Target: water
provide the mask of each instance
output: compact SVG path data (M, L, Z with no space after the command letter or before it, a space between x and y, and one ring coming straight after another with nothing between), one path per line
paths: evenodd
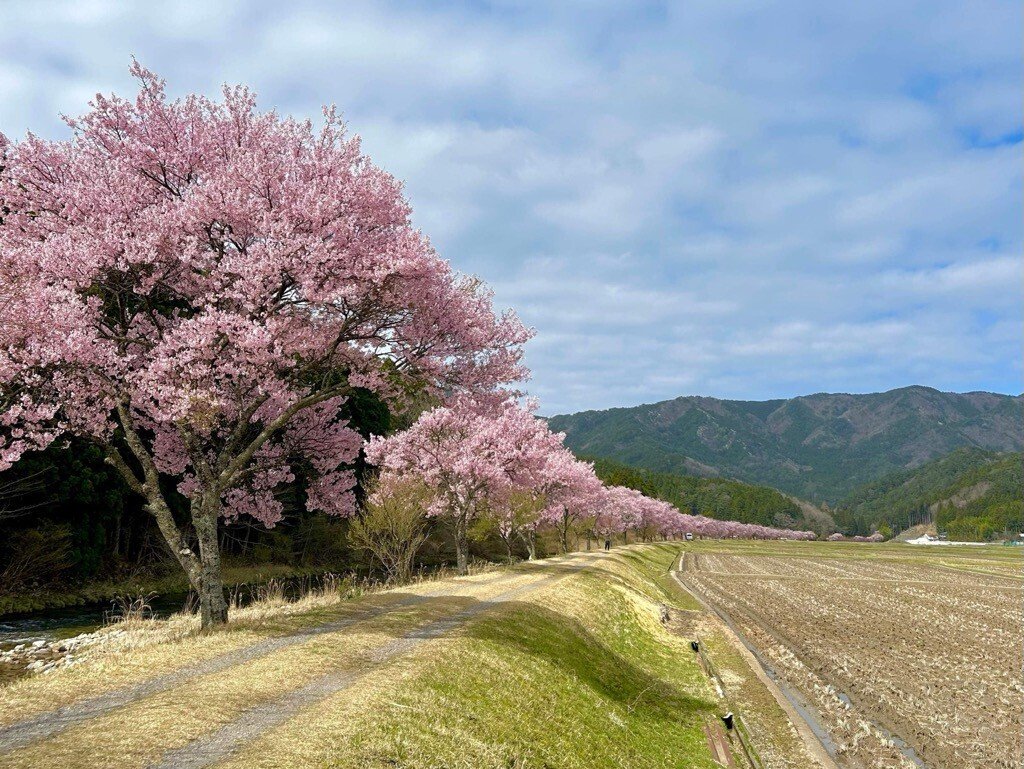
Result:
M48 609L0 617L0 649L8 649L23 643L27 644L37 640L52 641L94 631L103 625L116 609L112 601L78 606ZM182 610L188 593L178 593L153 598L149 603L154 617L165 617Z
M115 602L108 601L78 606L40 610L33 612L0 616L0 650L8 649L20 643L30 643L36 640L52 641L94 631L107 623L111 616L117 615L119 611ZM152 597L146 601L154 618L165 618L183 609L189 596L187 590ZM307 576L275 578L286 600L296 600L317 583L317 577ZM229 596L241 605L248 605L255 597L256 589L260 583L238 584L229 589Z
M0 651L10 650L20 645L31 646L32 642L41 641L47 644L54 641L92 632L106 624L119 610L114 602L104 602L72 607L57 608L0 617ZM0 687L29 675L25 665L38 658L47 661L52 657L20 654L0 661ZM182 609L187 598L187 592L153 598L149 603L151 616L159 618L168 616Z
M884 725L872 719L865 718L870 724L882 734L907 758L917 766L924 768L926 767L922 759L913 748L904 740L896 734L887 729ZM849 707L853 707L852 701L848 695L841 691L837 691L837 695L840 700Z

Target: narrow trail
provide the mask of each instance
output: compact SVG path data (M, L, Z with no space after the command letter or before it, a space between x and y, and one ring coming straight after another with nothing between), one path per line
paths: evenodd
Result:
M512 589L490 599L481 601L449 617L437 620L378 647L371 652L372 665L358 670L346 670L329 673L278 699L246 710L241 716L206 736L189 744L166 753L160 761L150 765L152 769L203 769L225 760L262 735L308 708L344 690L385 662L410 651L427 641L442 637L485 611L547 586L568 576L564 573L544 577L533 583ZM577 572L591 563L592 559L573 567Z
M481 612L557 581L594 563L599 556L569 556L474 581L447 580L422 593L401 593L387 603L356 607L338 619L283 635L273 636L252 644L144 681L71 703L0 728L0 756L40 743L72 727L79 726L166 691L183 687L193 681L260 659L321 636L351 630L393 612L418 606L440 597L469 597L479 588L536 576L533 581L482 600L454 614L428 623L372 650L366 667L359 670L334 671L278 698L251 708L223 727L182 747L167 752L154 766L167 767L198 767L211 765L308 706L342 690L383 662L412 649L429 639L442 636Z
M64 706L55 710L40 714L23 721L0 728L0 751L13 750L39 740L45 739L67 728L103 715L149 696L163 692L206 675L214 674L304 642L321 635L336 632L380 616L387 612L416 605L430 599L430 594L408 594L383 606L359 608L344 618L315 627L301 630L291 634L266 639L259 642L133 685Z

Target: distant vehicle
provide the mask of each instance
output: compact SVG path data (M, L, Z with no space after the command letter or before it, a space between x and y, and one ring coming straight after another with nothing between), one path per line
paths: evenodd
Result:
M694 540L693 539L693 534L689 532L685 532L685 540L690 541Z

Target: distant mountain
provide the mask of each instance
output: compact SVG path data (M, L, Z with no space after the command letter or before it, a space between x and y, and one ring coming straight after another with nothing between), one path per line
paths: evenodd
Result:
M866 533L880 523L887 523L894 531L929 522L936 530L949 532L950 538L964 540L983 540L1007 534L1018 534L1024 524L1024 453L996 453L973 448L963 448L914 469L893 473L858 489L838 505L835 516L841 527L851 533Z
M822 394L768 401L734 401L692 396L647 405L556 416L548 420L553 429L567 433L566 443L575 453L608 458L638 467L692 475L723 476L774 487L806 499L834 504L858 487L898 470L912 469L964 446L994 451L1019 451L1024 448L1024 397L981 392L958 394L914 386L875 394Z

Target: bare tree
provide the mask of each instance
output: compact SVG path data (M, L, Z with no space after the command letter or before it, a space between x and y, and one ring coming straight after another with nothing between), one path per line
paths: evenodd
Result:
M9 478L0 476L0 522L26 514L49 503L50 501L44 481L44 470L40 470L27 475Z
M421 483L414 481L401 481L375 488L368 497L363 515L353 521L349 531L349 537L354 546L367 552L383 567L389 580L406 581L410 577L416 553L426 538L425 510L431 498L429 490Z

